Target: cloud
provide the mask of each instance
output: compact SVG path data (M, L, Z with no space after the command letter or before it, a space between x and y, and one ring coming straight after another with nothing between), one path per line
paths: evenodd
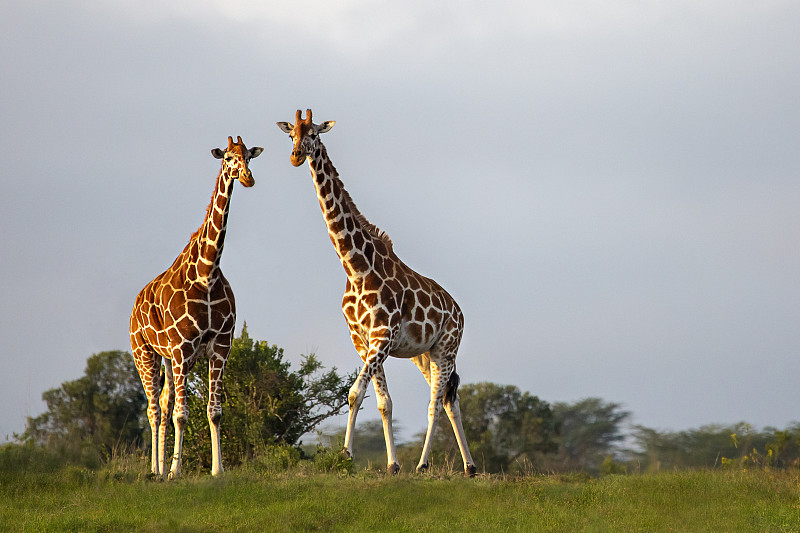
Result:
M207 151L233 134L267 149L254 165L256 188L236 190L223 263L252 336L280 344L293 356L315 346L326 365L350 370L358 364L339 310L344 275L325 233L307 170L288 165L289 142L273 125L303 107L338 124L324 141L353 198L370 220L389 232L402 259L451 290L467 313L467 330L458 365L464 380L513 383L548 400L571 400L593 394L624 403L647 423L674 426L739 419L724 383L739 381L738 364L754 371L753 353L769 367L795 368L799 257L794 244L800 223L797 180L800 71L795 2L390 2L95 2L34 2L0 4L0 65L8 77L1 106L0 144L11 154L3 168L5 191L0 203L7 216L0 242L5 256L4 359L33 395L77 376L92 351L127 348L126 323L133 297L142 285L168 265L201 221L218 167ZM413 366L391 385L397 414L411 431L423 426L428 390ZM663 407L675 389L708 404L703 413ZM792 414L765 401L758 409L769 423L780 424ZM654 374L664 394L649 394ZM391 377L408 362L389 363ZM716 394L691 388L706 381ZM793 388L779 393L791 401Z
M791 8L793 3L782 0L731 3L720 0L700 3L686 1L633 3L621 0L606 2L587 0L557 2L508 0L488 4L480 0L429 2L418 0L400 3L384 0L345 0L333 3L322 0L308 0L292 2L262 2L254 0L181 0L165 3L154 0L125 0L111 4L104 2L83 3L87 13L97 10L107 13L116 13L132 23L146 25L188 22L199 24L211 31L233 25L238 27L252 39L267 41L288 39L301 50L309 43L327 48L332 46L347 55L361 56L384 52L393 47L407 48L437 54L437 45L450 52L457 47L501 40L508 41L552 40L577 43L602 37L628 41L632 35L669 32L679 46L697 30L710 27L725 28Z

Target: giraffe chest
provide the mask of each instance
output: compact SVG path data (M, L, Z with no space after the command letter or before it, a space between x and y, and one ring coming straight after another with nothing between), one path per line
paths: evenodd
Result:
M232 329L235 321L235 306L232 293L225 279L210 288L198 285L177 287L167 283L160 285L155 295L155 303L153 311L158 313L163 329L176 341L180 339L189 340L215 332L226 332Z

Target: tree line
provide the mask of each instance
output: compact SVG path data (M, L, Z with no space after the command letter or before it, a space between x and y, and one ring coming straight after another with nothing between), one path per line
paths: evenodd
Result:
M460 386L459 393L464 428L479 472L516 474L563 472L579 472L592 475L751 465L778 468L800 467L800 425L794 424L784 429L766 428L759 431L745 423L730 425L710 425L684 431L662 431L630 423L631 413L618 404L591 397L572 403L549 403L515 386L484 382ZM313 354L302 356L298 369L292 369L281 348L249 337L246 325L233 343L224 378L223 453L226 466L234 467L274 455L276 448L294 459L320 454L335 456L344 436L324 428L323 421L346 410L348 390L357 372L341 373L335 368L327 370ZM25 431L7 446L26 446L48 449L66 462L95 467L120 454L140 453L145 458L150 441L145 396L129 352L108 350L89 357L84 376L42 393L47 410L39 416L28 417ZM207 367L198 363L187 380L190 416L185 435L184 463L188 469L202 470L210 468L210 438L206 419ZM358 424L355 454L359 464L385 467L385 445L380 421L365 421ZM460 458L452 429L441 416L431 456L433 464L460 466ZM415 465L425 432L397 448L401 464ZM300 441L310 435L316 446Z

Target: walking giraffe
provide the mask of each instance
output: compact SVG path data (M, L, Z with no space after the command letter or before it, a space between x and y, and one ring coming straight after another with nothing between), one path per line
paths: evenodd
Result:
M349 411L345 440L345 452L352 457L355 420L369 382L373 383L382 420L387 451L388 472L395 473L399 471L392 429L392 404L383 367L386 357L410 358L422 372L431 389L426 437L417 471L427 470L434 429L438 418L439 407L443 404L450 420L461 452L465 474L473 477L476 471L463 430L457 392L459 378L455 371L455 359L462 336L464 323L462 312L453 298L436 281L422 276L403 263L394 252L392 242L386 234L368 221L360 212L346 190L319 137L333 127L334 121L313 124L311 110L307 110L305 120L298 109L294 124L278 121L277 126L294 140L290 163L299 167L307 159L331 240L347 275L347 282L342 307L352 341L364 364L348 395Z
M186 376L200 357L209 356L209 401L207 409L212 445L212 476L223 472L220 444L220 419L222 415L221 387L224 368L229 354L235 326L235 304L233 292L220 267L233 184L237 179L246 187L253 186L254 180L248 166L251 159L256 157L264 150L258 146L248 150L239 136L236 144L229 136L227 149L212 149L212 155L223 162L204 221L171 266L143 288L136 298L130 320L130 339L134 360L148 400L147 413L152 435L151 472L164 476L166 456L165 442L168 419L174 405L173 421L175 432L174 452L169 478L180 477L183 437L188 415L185 385ZM163 358L164 362L166 387L162 387L160 375Z

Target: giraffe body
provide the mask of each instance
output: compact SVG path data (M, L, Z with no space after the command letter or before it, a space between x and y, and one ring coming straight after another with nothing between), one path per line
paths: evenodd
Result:
M130 319L130 337L133 356L148 400L147 412L152 434L151 471L158 475L165 475L167 423L171 412L175 431L175 441L170 477L179 477L181 473L181 459L184 431L188 416L186 401L185 378L199 358L209 357L209 402L207 410L212 442L212 474L217 475L223 471L220 444L220 420L222 413L221 389L223 373L233 338L235 323L235 303L233 291L221 271L220 264L233 185L236 179L248 188L254 184L248 162L263 151L257 147L248 150L239 137L235 144L230 136L227 150L215 149L211 153L223 162L204 221L171 266L143 288L137 296ZM164 365L164 387L161 382L162 361Z
M329 131L334 123L313 124L310 109L304 121L298 109L295 124L279 122L278 126L293 138L292 165L299 166L308 161L329 234L347 276L347 282L342 302L342 310L349 328L351 339L364 364L350 391L348 423L345 439L345 452L352 456L353 434L356 418L370 380L373 384L382 418L387 451L388 472L399 471L392 429L392 404L383 367L388 356L411 359L422 372L431 388L428 416L428 427L418 470L427 469L434 427L442 404L449 417L459 445L466 475L474 475L475 469L464 434L456 391L459 379L455 371L455 359L463 332L464 318L458 304L438 283L417 273L399 259L388 236L368 221L360 212L344 187L319 138L320 134Z

